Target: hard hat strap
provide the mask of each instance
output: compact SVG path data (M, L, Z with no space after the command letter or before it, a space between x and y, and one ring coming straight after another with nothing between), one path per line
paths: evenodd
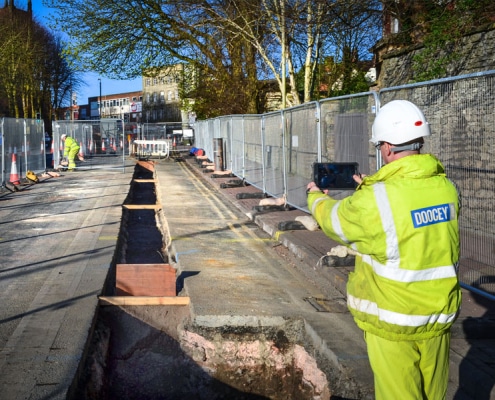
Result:
M400 146L395 146L390 148L390 151L393 152L398 152L408 150L417 151L415 150L420 150L423 146L423 144L418 142L416 142L411 144Z

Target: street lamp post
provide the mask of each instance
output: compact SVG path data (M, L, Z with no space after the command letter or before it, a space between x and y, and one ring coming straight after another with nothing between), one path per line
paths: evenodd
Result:
M99 84L99 109L98 107L99 111L99 119L101 119L101 101L102 93L101 78L98 78Z

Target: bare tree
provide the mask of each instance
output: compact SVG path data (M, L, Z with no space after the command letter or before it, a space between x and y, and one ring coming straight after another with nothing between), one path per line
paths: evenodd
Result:
M234 20L222 15L215 2L210 7L225 27L244 36L256 49L271 76L278 82L284 103L290 106L311 101L318 64L324 56L332 55L343 63L344 49L351 49L356 56L367 45L366 52L372 45L371 37L376 41L380 30L380 10L381 6L379 1L363 2L359 0L260 0L256 9L251 0L238 0L230 2L237 9L242 17ZM246 8L252 10L247 15L241 11ZM251 4L250 8L245 6L241 9L241 4ZM302 77L303 83L299 83L298 75ZM301 97L299 87L303 88Z
M8 7L0 11L0 91L4 93L3 97L7 99L6 104L2 105L4 115L20 118L34 118L37 113L41 111L46 123L50 121L54 109L61 107L63 102L69 99L69 95L57 96L59 87L69 82L76 87L81 84L75 72L69 68L63 54L63 45L43 26L34 19L31 13L15 8L11 2Z
M142 71L183 62L193 65L201 76L196 93L205 99L216 99L217 103L209 105L214 108L223 98L225 105L238 104L241 111L255 111L259 80L273 79L277 82L285 104L292 106L310 100L318 63L326 50L333 51L339 46L332 41L343 24L338 14L350 1L356 10L360 4L363 13L376 13L379 1L365 2L354 0L169 0L159 2L153 0L44 0L45 4L59 11L53 22L72 38L68 51L83 70L93 70L112 78L125 79L141 75ZM363 25L349 20L344 29L363 30ZM304 70L303 95L299 92L298 72ZM242 91L236 97L232 94L238 90Z

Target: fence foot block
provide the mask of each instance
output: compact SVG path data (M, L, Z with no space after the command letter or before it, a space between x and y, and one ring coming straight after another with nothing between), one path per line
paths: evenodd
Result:
M306 230L306 228L301 222L297 221L280 221L278 225L278 230L280 231L299 230Z
M249 193L245 192L247 193L237 193L236 196L237 199L261 199L266 198L269 196L267 194L260 192Z

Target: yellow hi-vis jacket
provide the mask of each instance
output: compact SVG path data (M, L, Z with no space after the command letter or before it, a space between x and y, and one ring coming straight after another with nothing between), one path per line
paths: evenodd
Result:
M347 285L348 307L359 327L363 330L390 340L421 340L437 336L446 332L456 319L461 301L461 294L457 274L459 255L459 233L458 228L459 200L456 188L445 176L443 165L434 156L427 154L404 157L385 165L375 174L365 177L353 195L338 201L320 192L310 192L308 196L308 207L324 232L331 238L357 251L355 270L350 273Z
M67 136L65 140L64 155L65 158L68 157L71 152L71 150L75 150L77 147L77 151L78 151L80 147L76 140L74 138Z

